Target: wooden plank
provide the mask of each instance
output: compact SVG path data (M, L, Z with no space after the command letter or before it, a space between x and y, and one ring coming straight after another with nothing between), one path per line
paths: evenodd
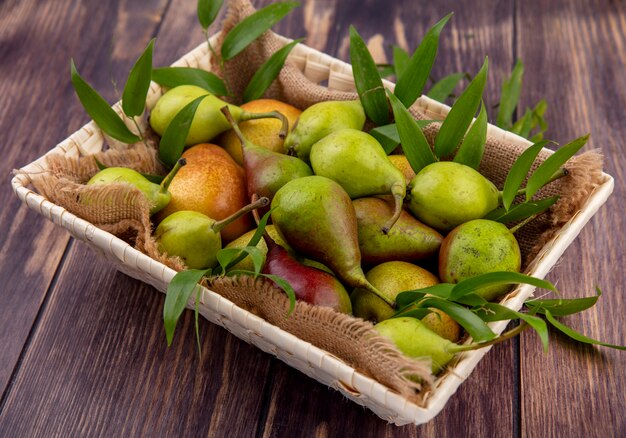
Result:
M518 370L517 341L494 347L434 421L420 427L406 426L399 428L389 425L370 412L280 362L276 366L267 418L263 432L265 437L274 436L331 435L340 431L367 431L370 436L455 436L461 431L468 436L510 436L516 434L519 411L517 398ZM498 101L501 79L510 71L513 61L513 2L481 2L469 8L461 8L452 2L418 4L406 2L384 3L338 2L333 14L335 21L334 30L338 36L338 46L327 49L329 54L348 60L348 26L353 23L381 62L390 58L389 47L392 43L406 45L412 50L430 26L451 11L455 11L455 15L442 34L440 49L433 76L437 78L466 68L473 74L480 68L486 54L490 56L490 79L486 94L488 106Z
M576 330L608 342L624 344L626 332L623 321L626 313L624 259L626 225L623 214L626 189L624 185L626 158L623 141L626 136L623 111L626 106L626 79L624 72L626 65L626 9L623 2L599 1L528 1L518 3L518 51L526 66L523 105L530 106L544 96L549 104L547 116L549 125L548 137L563 143L588 132L593 133L587 149L600 148L605 157L605 170L616 178L615 193L584 230L549 276L567 297L591 295L596 284L606 292L596 307L581 315L566 318L564 322ZM626 354L614 350L580 346L561 336L552 336L550 352L544 355L533 338L527 337L522 340L522 436L626 436Z
M198 354L194 334L193 313L188 311L180 321L173 346L167 349L162 320L163 295L147 285L123 275L97 257L83 243L73 243L55 288L51 292L50 300L0 415L0 436L199 436L253 436L259 415L269 361L266 354L229 334L219 327L201 320L202 358Z
M44 153L87 121L88 117L73 94L69 79L69 57L74 56L83 74L111 100L116 98L109 79L120 80L123 71L142 48L135 43L140 39L147 41L154 28L156 18L128 1L112 4L108 2L86 6L67 1L10 1L0 3L0 78L0 130L2 134L0 173L7 178L12 169L25 165ZM70 236L60 228L41 218L19 203L6 179L0 190L0 227L3 231L0 259L0 284L6 285L0 291L0 343L2 350L0 357L0 395L5 391ZM163 9L164 1L160 0L144 4L156 11ZM125 30L112 28L110 23L135 23ZM125 48L116 48L115 42L129 40Z

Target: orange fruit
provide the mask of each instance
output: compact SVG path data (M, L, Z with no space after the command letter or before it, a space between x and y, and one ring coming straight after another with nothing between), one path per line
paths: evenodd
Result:
M246 138L254 144L279 153L284 153L284 140L278 136L281 126L281 122L273 118L249 120L239 124L240 129ZM244 103L241 107L243 110L254 113L258 113L274 111L278 111L288 118L290 131L300 115L301 111L293 106L273 99L260 99ZM217 141L233 158L239 165L243 165L242 151L240 142L232 129L220 135Z
M158 222L176 211L187 210L200 212L216 220L224 219L248 204L245 174L243 168L239 166L225 150L215 144L199 144L188 149L182 155L187 161L187 165L181 168L172 181L169 190L172 196L170 203L156 215ZM224 228L221 233L223 242L228 242L235 239L253 227L252 216L248 214Z
M416 175L409 163L405 155L389 155L388 157L392 164L403 173L406 180L408 184Z

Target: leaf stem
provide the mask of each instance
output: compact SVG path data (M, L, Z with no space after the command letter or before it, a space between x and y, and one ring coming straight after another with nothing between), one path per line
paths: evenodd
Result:
M524 320L518 326L510 330L491 340L483 342L478 343L474 343L467 345L460 345L452 343L452 344L447 346L446 350L451 353L455 353L467 351L472 351L502 342L514 337L530 327Z
M207 30L205 29L203 32L208 45L210 51L213 57L218 60L220 69L224 82L225 87L227 92L227 95L231 95L231 89L226 72L225 68L225 64L223 58L217 54L211 43Z
M130 117L130 118L132 121L138 132L140 138L143 143L146 147L150 147L149 146L144 135L143 131L142 131L140 126L135 117Z
M515 233L524 226L536 219L537 217L543 213L544 212L540 212L533 215L525 219L519 223L509 229L509 231L513 234Z

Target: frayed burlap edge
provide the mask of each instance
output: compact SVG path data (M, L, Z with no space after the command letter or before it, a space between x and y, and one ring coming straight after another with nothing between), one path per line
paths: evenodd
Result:
M240 307L262 318L272 324L340 358L349 365L370 376L412 401L419 403L423 395L424 389L433 383L429 361L414 360L402 355L392 343L378 334L371 323L325 307L313 306L303 302L297 302L292 313L288 317L289 300L283 291L276 288L269 280L240 277L219 277L209 282L208 287Z

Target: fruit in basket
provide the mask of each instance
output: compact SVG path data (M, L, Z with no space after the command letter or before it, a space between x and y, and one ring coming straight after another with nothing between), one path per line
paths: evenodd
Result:
M439 232L423 224L406 211L402 210L398 220L392 229L385 235L381 230L382 226L392 217L394 210L393 201L388 197L369 197L352 200L355 210L357 219L359 244L363 264L378 264L389 261L405 261L410 262L425 259L436 255L443 239Z
M286 250L271 239L268 234L264 234L264 240L268 248L265 264L262 273L279 276L288 282L294 290L297 299L318 306L330 307L339 312L351 314L352 310L350 298L344 286L332 275L322 270L302 264Z
M359 100L352 101L328 101L316 103L303 111L296 124L286 138L284 143L285 149L290 155L295 155L308 163L312 145L331 133L340 129L349 128L361 130L365 122L365 113Z
M386 320L376 324L374 328L383 336L391 340L398 348L402 353L409 357L416 358L423 358L431 360L431 369L434 374L439 373L454 356L454 352L448 351L448 348L456 346L453 342L443 338L431 330L421 321L415 318L407 317L399 317Z
M362 270L360 252L358 244L356 215L349 197L339 184L327 178L319 176L309 176L290 181L277 192L272 202L273 211L271 216L273 223L290 246L300 253L319 261L328 266L345 283L353 287L362 287L380 295L382 294L368 282ZM393 301L384 296L384 300L394 305Z
M268 119L251 120L239 123L239 127L244 136L252 143L260 147L279 153L284 153L284 139L280 138L279 134L282 126L280 120ZM263 113L273 111L277 111L283 114L287 118L290 128L294 126L301 112L300 110L289 104L273 99L259 99L244 103L240 107L241 109L252 113ZM233 158L238 164L243 166L243 159L241 143L234 131L230 130L222 134L217 141Z
M258 113L250 113L234 105L229 104L215 96L210 94L204 89L198 86L190 85L182 85L172 88L159 98L150 115L150 125L158 135L163 135L172 120L181 109L200 96L207 95L199 105L193 118L185 144L188 146L201 143L208 142L218 135L230 129L230 125L221 112L221 108L227 105L236 121L241 121L271 117L280 119L283 123L281 137L286 135L287 126L286 119L278 112Z
M452 230L444 240L441 247L439 257L439 274L442 281L450 283L457 283L465 279L479 275L499 271L519 272L521 268L521 258L520 249L517 241L509 229L501 223L482 219L478 219L464 223ZM508 292L510 285L495 285L481 288L475 291L475 293L490 301Z
M405 178L407 185L416 175L409 162L405 155L389 155L388 158L391 163L398 169L402 172Z
M130 168L118 167L111 167L103 169L93 176L87 183L87 185L96 185L118 183L126 183L135 187L141 191L151 203L150 214L155 214L167 206L171 199L171 194L168 190L173 179L179 171L186 163L186 159L180 159L171 171L163 180L160 185L150 181L138 172Z
M154 233L154 237L158 245L160 251L170 256L179 256L189 269L203 269L215 267L217 263L217 253L222 247L221 231L228 225L243 215L255 209L269 205L269 199L265 198L260 199L246 206L223 220L218 221L196 211L178 211L167 217L159 224Z
M188 149L182 156L188 163L173 179L169 188L172 197L170 203L156 216L157 220L162 220L167 216L177 211L186 210L197 211L217 220L222 220L245 206L248 202L244 169L237 165L226 151L217 145L207 144L201 144ZM229 242L243 234L253 226L251 218L246 215L226 227L222 232L222 239Z
M236 239L228 243L224 248L243 248L247 246L256 231L256 229L249 231ZM288 251L292 251L288 244L284 241L273 225L267 225L265 229L276 243ZM243 270L254 271L254 266L251 257L248 256L230 269L235 270ZM256 246L258 247L265 257L267 253L267 246L264 240L262 238Z
M471 167L459 163L442 161L431 164L423 168L413 179L409 185L408 206L411 212L420 220L426 224L440 231L448 231L461 224L468 221L481 218L498 206L499 200L499 193L495 185Z
M233 130L241 143L243 151L244 168L247 182L247 192L250 197L255 194L259 196L265 196L272 199L277 191L288 182L294 179L312 175L312 170L305 162L296 157L275 152L258 146L249 141L243 134L233 119L227 107L223 107L222 111L233 127Z
M335 131L314 144L311 149L310 159L313 170L316 175L324 176L333 180L340 184L352 199L353 198L390 193L394 196L395 206L393 214L382 226L382 230L386 234L396 222L402 211L403 201L406 194L406 183L403 174L388 159L384 150L378 141L369 134L355 129L348 128Z

